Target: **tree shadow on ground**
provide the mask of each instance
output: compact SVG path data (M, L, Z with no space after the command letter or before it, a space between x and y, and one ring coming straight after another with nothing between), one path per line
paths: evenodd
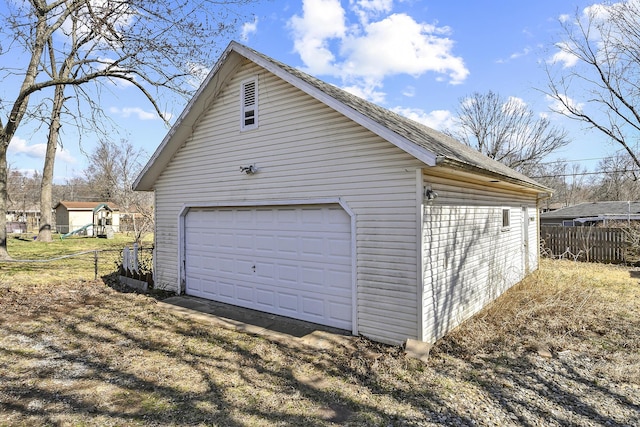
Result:
M85 424L92 425L301 425L316 426L339 425L522 425L588 425L593 422L609 425L630 425L640 420L637 401L608 384L595 383L584 367L576 366L575 359L554 358L550 366L528 354L515 359L495 353L467 360L436 351L429 366L405 357L401 348L378 344L356 337L322 348L305 345L301 340L280 341L217 327L208 322L176 316L145 295L117 292L96 283L91 287L59 288L37 295L8 291L0 297L0 412L7 425ZM598 394L612 414L582 398L587 394ZM561 375L564 382L559 384L549 370Z
M14 306L14 312L4 318L0 330L0 367L0 407L7 424L62 424L207 424L233 426L252 424L325 425L356 423L392 423L410 419L394 410L375 403L382 395L392 403L402 397L373 379L340 365L346 359L345 348L324 352L298 345L289 346L259 337L216 328L204 323L182 319L154 306L153 301L142 295L111 293L108 298L86 293L83 298L60 298L28 312ZM355 387L371 396L370 403L340 391L348 379ZM320 382L313 380L317 374L324 378Z

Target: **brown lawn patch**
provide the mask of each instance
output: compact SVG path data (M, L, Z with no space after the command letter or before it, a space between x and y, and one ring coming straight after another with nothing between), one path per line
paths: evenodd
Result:
M329 346L319 349L294 340L289 343L212 326L210 322L172 314L149 296L118 292L99 281L68 280L54 284L0 281L0 426L63 425L207 425L241 426L252 425L521 425L632 425L640 423L640 285L627 268L544 261L539 271L433 347L428 365L406 357L401 349L354 337L350 346Z

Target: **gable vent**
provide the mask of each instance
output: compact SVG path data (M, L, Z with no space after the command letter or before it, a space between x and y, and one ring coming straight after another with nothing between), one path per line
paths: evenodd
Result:
M257 110L257 81L254 77L253 79L245 81L241 83L241 130L247 130L257 128L258 123Z

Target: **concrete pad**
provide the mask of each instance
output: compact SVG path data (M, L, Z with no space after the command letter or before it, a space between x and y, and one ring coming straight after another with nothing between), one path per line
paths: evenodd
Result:
M428 363L429 353L432 345L428 343L412 339L407 339L405 350L405 354L410 357L420 360L425 363Z
M335 328L262 312L191 296L181 295L165 299L158 304L170 311L208 322L218 326L246 333L267 336L275 340L288 341L295 341L301 344L320 349L335 345L348 346L351 339L350 332Z

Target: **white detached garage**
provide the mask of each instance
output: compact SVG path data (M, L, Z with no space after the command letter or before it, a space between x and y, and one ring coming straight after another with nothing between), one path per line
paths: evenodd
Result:
M382 342L398 344L409 338L433 342L538 267L537 203L550 190L442 134L361 99L233 41L136 180L135 189L155 192L156 216L154 283L168 290L344 329Z

